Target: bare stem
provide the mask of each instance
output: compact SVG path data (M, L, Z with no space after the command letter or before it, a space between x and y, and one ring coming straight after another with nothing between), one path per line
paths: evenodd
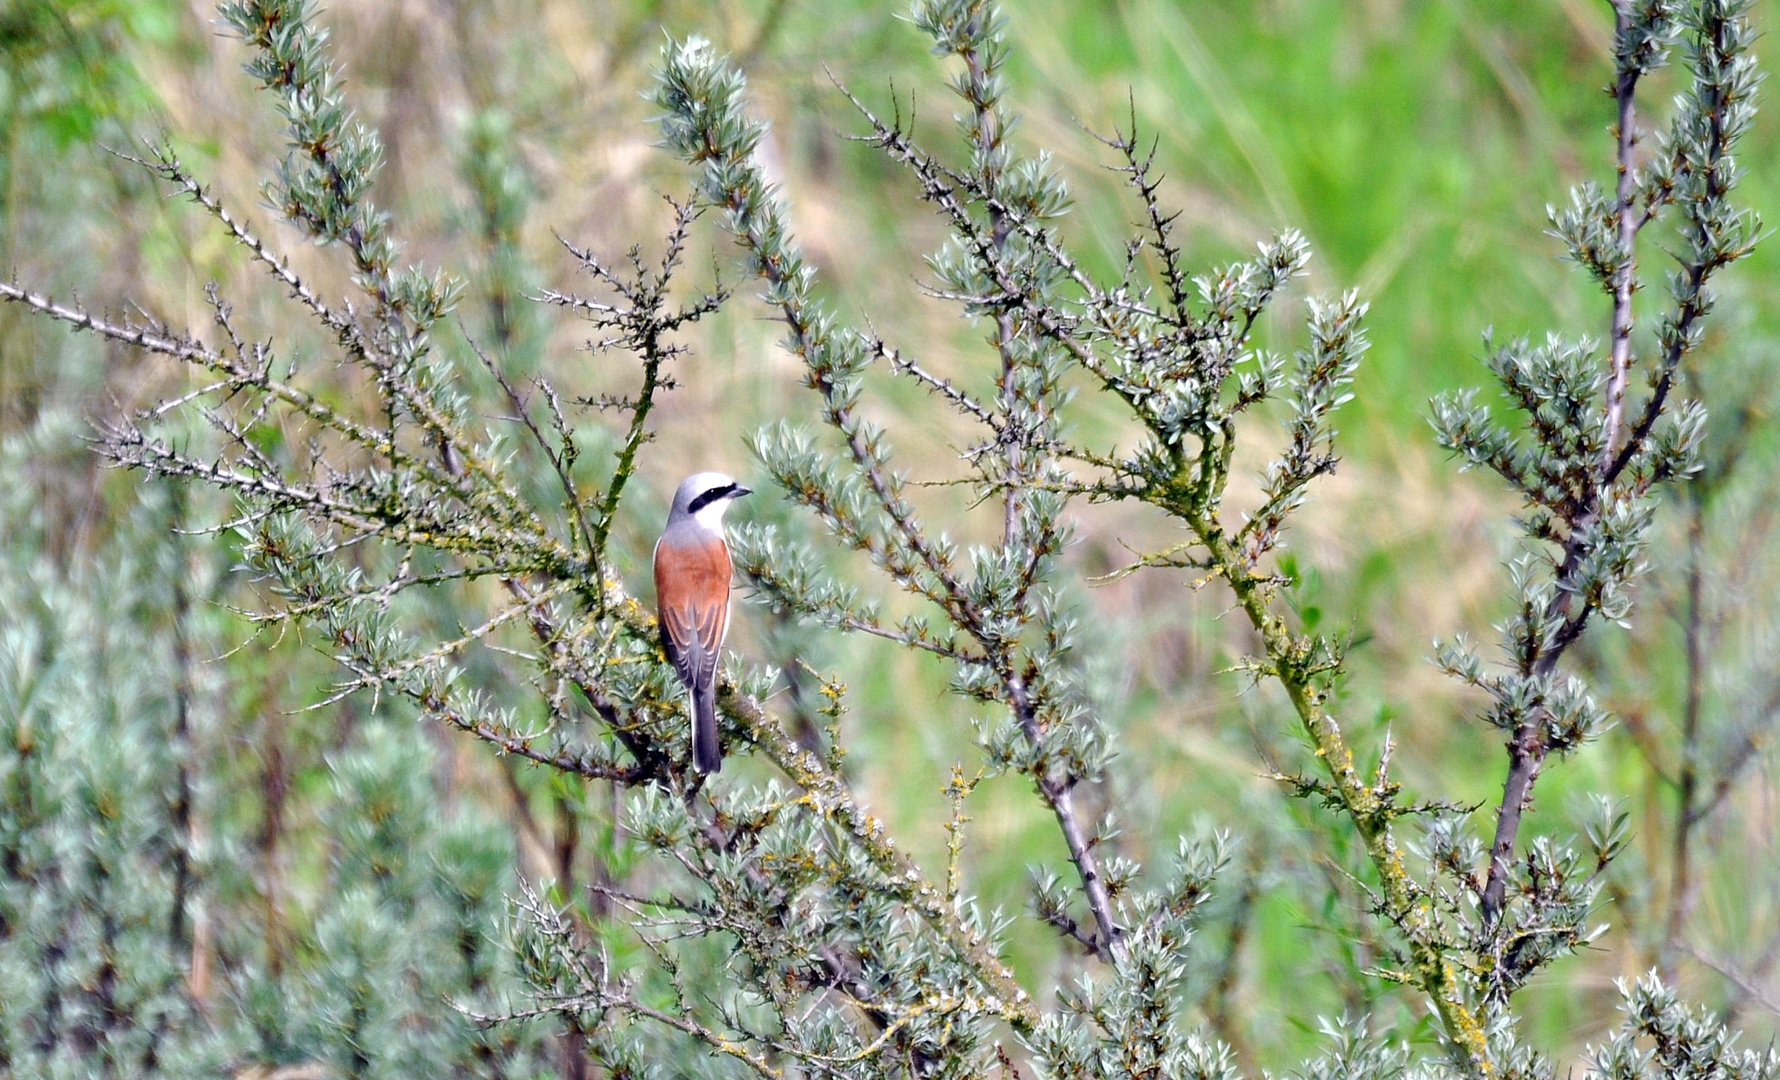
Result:
M1261 638L1270 671L1283 686L1331 781L1331 790L1358 832L1380 880L1383 912L1406 937L1417 982L1430 997L1448 1038L1475 1072L1487 1078L1496 1075L1484 1028L1466 1000L1454 962L1445 953L1439 928L1433 923L1430 909L1408 872L1391 827L1395 811L1386 792L1364 782L1338 721L1323 707L1324 694L1305 676L1297 659L1300 650L1284 620L1269 609L1264 579L1253 574L1220 525L1197 509L1183 515L1210 553L1212 564L1235 592L1238 603Z
M1610 324L1610 357L1606 401L1606 426L1602 464L1603 474L1609 468L1620 439L1625 395L1631 363L1631 336L1633 329L1633 295L1637 285L1635 241L1641 223L1637 205L1637 185L1634 156L1638 140L1635 100L1641 69L1628 65L1618 73L1614 88L1617 107L1615 162L1616 171L1615 210L1619 250L1612 283L1612 312ZM1618 36L1625 37L1632 21L1631 0L1615 0L1613 5Z
M1674 963L1683 944L1687 924L1698 898L1699 882L1693 877L1692 840L1699 820L1694 816L1700 777L1700 727L1705 678L1703 586L1704 568L1704 494L1700 480L1687 484L1688 520L1688 555L1684 633L1686 673L1686 691L1682 720L1682 740L1677 781L1677 804L1672 845L1672 865L1666 933L1660 962L1666 977L1672 979Z

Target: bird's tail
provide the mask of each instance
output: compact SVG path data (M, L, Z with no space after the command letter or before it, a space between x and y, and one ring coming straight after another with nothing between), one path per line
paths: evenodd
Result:
M705 685L692 690L692 706L693 722L692 743L694 768L700 773L709 774L720 772L722 755L718 734L715 683L714 679Z

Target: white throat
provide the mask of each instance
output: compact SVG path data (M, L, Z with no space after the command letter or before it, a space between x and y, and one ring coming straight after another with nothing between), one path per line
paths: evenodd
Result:
M729 498L719 498L696 511L692 515L693 519L704 529L722 535L723 531L723 517L731 501Z

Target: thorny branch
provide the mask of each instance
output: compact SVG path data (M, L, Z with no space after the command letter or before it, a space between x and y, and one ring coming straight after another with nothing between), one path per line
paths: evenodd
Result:
M1691 13L1687 24L1695 81L1662 151L1671 159L1644 176L1637 167L1636 89L1643 74L1664 62L1680 16L1673 5L1616 2L1616 187L1612 207L1594 210L1598 195L1586 187L1568 212L1553 216L1575 259L1597 277L1612 298L1609 357L1597 463L1579 459L1559 482L1572 493L1535 520L1534 539L1561 541L1562 552L1540 620L1557 629L1529 636L1516 655L1521 677L1529 682L1549 680L1593 615L1622 619L1624 608L1619 582L1636 570L1631 555L1618 545L1633 543L1630 521L1654 484L1687 470L1703 416L1666 412L1669 393L1683 360L1698 345L1697 321L1711 306L1707 282L1716 271L1747 254L1760 230L1745 214L1726 202L1735 175L1730 146L1746 124L1754 73L1744 50L1749 33L1739 4L1708 2ZM1632 299L1639 282L1634 248L1639 233L1669 202L1680 202L1684 245L1673 281L1674 307L1658 331L1659 356L1652 372L1652 391L1629 431L1623 429L1624 400L1632 359ZM1509 764L1481 903L1485 923L1494 923L1503 909L1520 821L1546 756L1574 745L1575 737L1552 730L1551 708L1538 703L1511 729ZM1499 438L1468 442L1461 436L1454 445L1473 459L1488 458L1501 444ZM1653 439L1658 421L1669 416L1675 435ZM1525 484L1525 473L1511 465L1507 474Z

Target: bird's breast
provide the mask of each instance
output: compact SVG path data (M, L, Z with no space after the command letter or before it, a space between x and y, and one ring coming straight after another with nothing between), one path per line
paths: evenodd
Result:
M659 609L705 608L713 604L727 603L732 572L732 562L722 537L702 534L678 536L671 530L662 537L655 550L654 571Z

